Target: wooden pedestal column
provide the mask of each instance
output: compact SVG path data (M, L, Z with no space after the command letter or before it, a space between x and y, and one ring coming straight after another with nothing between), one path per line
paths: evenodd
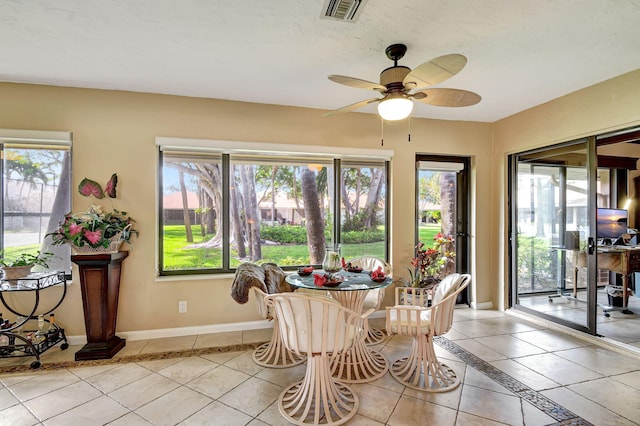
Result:
M110 359L127 344L125 340L115 335L116 327L119 291L122 262L128 255L128 251L121 251L117 253L81 255L72 255L70 260L79 266L80 278L87 343L75 355L75 361L86 360Z

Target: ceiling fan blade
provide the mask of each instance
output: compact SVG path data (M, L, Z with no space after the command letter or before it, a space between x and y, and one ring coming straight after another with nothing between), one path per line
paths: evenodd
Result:
M407 89L412 89L418 87L427 87L441 82L455 75L464 68L467 62L466 56L458 54L451 54L438 57L431 60L420 65L414 69L404 78L403 83Z
M481 98L478 94L466 90L443 88L434 88L430 89L424 89L412 95L413 98L423 103L436 106L455 107L462 107L474 105L480 102Z
M377 83L372 82L352 77L345 76L339 75L329 75L328 77L331 81L348 86L362 89L373 90L383 92L387 90L387 88Z
M360 101L356 103L348 105L332 111L326 112L328 113L323 114L323 116L328 116L340 113L350 112L351 111L365 106L371 103L376 102L381 100L382 99L374 98L376 99L371 99Z

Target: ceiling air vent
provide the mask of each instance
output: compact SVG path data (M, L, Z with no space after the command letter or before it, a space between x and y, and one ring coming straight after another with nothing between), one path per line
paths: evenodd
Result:
M322 17L325 18L349 22L354 22L361 13L362 7L366 0L325 0L323 7Z

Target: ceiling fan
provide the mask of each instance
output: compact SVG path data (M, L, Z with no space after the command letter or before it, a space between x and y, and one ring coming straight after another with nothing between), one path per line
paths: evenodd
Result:
M465 90L446 88L428 88L455 75L464 68L467 62L466 57L460 54L449 54L438 57L424 63L412 70L405 66L399 66L398 61L405 55L407 48L405 44L392 44L386 48L385 52L387 57L394 62L394 66L387 68L380 73L380 84L352 77L337 75L327 76L331 81L352 87L377 91L384 97L365 100L325 113L325 116L352 111L378 101L378 111L381 117L386 120L400 120L409 116L413 108L413 99L430 105L450 107L461 107L474 105L480 102L481 98L478 94Z

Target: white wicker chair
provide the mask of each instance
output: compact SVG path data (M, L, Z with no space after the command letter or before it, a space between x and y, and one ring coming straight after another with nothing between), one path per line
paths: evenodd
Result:
M471 278L469 274L448 274L436 288L431 307L425 307L418 304L412 293L413 288L401 287L396 287L396 303L401 302L392 307L386 307L386 326L388 334L408 335L414 338L412 350L409 356L396 360L390 368L391 375L398 381L404 385L415 389L433 392L442 392L451 390L458 386L460 381L453 369L442 363L437 359L433 344L434 337L444 334L450 330L453 319L453 314L457 296L469 285Z
M360 267L364 270L372 271L381 266L383 271L390 276L392 275L392 269L391 265L382 259L371 256L361 256L348 261L351 265ZM385 288L369 290L364 301L363 310L372 309L378 310L384 298L385 292ZM385 336L382 330L369 327L367 320L368 331L365 341L366 344L371 345L377 344L383 341Z
M293 293L280 293L267 296L266 301L273 304L280 328L283 343L291 351L300 356L308 356L306 372L304 379L289 386L282 392L278 400L279 411L288 421L298 425L339 425L345 423L356 415L359 405L359 398L349 386L331 377L329 362L330 357L350 348L365 336L365 319L373 310L360 315L344 307L331 298Z
M288 350L282 343L277 317L273 315L273 308L264 298L268 295L258 287L250 287L257 306L258 313L265 319L274 321L273 328L273 332L270 341L258 346L253 353L252 357L255 363L262 366L272 368L285 368L301 364L306 361L306 357L298 355Z

